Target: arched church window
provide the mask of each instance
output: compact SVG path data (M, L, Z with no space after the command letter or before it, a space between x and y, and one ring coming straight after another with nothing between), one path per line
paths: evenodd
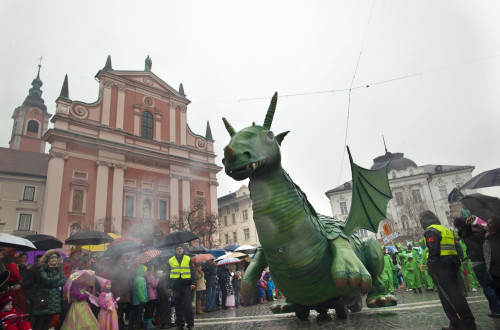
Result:
M27 134L31 136L37 136L38 134L39 129L39 125L37 121L33 120L30 120L27 125Z
M153 126L154 122L152 113L148 111L144 111L142 114L141 125L141 137L149 139L153 139Z
M75 233L78 232L80 232L82 229L81 225L78 223L73 223L70 227L70 236Z

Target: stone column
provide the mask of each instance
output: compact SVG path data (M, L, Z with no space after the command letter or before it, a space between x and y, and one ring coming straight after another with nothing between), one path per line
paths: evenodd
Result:
M116 128L119 129L123 129L124 116L125 106L125 85L118 84L118 92L117 107Z
M133 110L134 116L134 135L140 136L141 115L141 108L135 105L134 106L134 112Z
M175 143L176 143L176 108L175 104L170 104L170 141L168 142Z
M106 215L107 194L108 190L108 179L109 169L112 165L107 162L98 160L96 163L98 167L97 171L96 190L95 208L94 219L94 225L97 220L105 219Z
M113 228L117 234L117 235L121 236L122 225L123 211L123 196L124 176L125 166L120 164L114 164L113 177L112 208L111 213Z
M160 141L161 141L161 126L162 128L161 122L163 113L157 109L155 109L155 140Z
M190 196L190 186L191 178L187 177L182 177L182 205L183 211L186 210L190 210L191 205Z
M187 126L186 115L187 107L185 106L180 106L180 125L179 123L180 129L180 144L182 145L186 145L187 130Z
M178 218L179 216L179 185L178 180L179 182L179 176L175 175L171 175L169 176L170 180L170 189L171 195L170 202L171 200L170 214L170 218L174 217Z
M215 214L218 213L218 206L217 193L217 189L218 183L216 182L209 182L210 190L210 211Z
M51 235L57 237L57 231L59 219L60 205L64 168L64 162L68 157L66 154L58 152L50 152L49 157L46 186L45 189L45 195L43 206L43 215L40 229L40 233Z
M103 80L103 97L102 106L101 119L101 123L104 125L109 126L110 119L111 105L111 89L113 85L113 82L107 79Z

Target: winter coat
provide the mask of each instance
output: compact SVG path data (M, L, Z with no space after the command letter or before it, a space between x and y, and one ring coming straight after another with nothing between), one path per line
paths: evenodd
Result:
M33 309L31 315L48 315L59 314L61 311L61 299L60 292L59 288L65 285L66 281L66 277L62 269L62 266L50 267L45 263L40 267L39 272L39 280L37 293L40 294L49 293L49 302L48 306L42 309Z
M203 269L205 276L206 284L207 288L209 286L215 287L216 286L216 282L217 270L215 264L210 264L212 265L206 264L205 264L203 268Z
M206 280L205 280L203 271L199 268L195 267L196 286L196 291L205 291L206 289Z
M28 268L28 265L19 265L19 272L21 276L22 280L21 284L21 288L25 294L26 298L29 299L32 294L35 285L36 279L36 277L34 272L32 268Z
M462 237L467 247L467 253L472 263L473 262L484 262L484 258L483 245L484 245L486 229L484 228L477 228L470 225L465 225L464 223L463 229L458 231L460 237Z
M487 236L485 242L484 248L485 258L489 280L489 282L494 288L500 289L500 232L496 232Z
M148 271L146 275L146 282L148 299L151 300L155 300L158 298L157 287L159 282L159 278L155 277L153 273L154 272Z
M136 270L136 276L134 280L132 294L132 305L145 304L148 300L146 281L145 277L147 269L145 266L139 266Z

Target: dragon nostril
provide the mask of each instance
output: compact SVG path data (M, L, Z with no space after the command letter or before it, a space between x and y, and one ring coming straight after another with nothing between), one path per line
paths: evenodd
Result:
M251 158L251 156L250 152L246 151L243 153L243 154L249 158Z

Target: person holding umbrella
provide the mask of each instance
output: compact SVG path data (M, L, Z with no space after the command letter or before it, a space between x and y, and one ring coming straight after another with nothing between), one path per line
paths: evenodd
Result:
M423 229L428 253L427 258L427 263L428 271L436 283L441 302L446 315L450 321L450 325L442 327L442 329L456 329L460 328L473 329L477 329L475 319L465 298L461 293L460 284L461 278L459 273L460 265L460 261L458 255L461 250L460 246L454 237L454 233L449 229L441 225L439 220L433 212L426 210L420 214L420 222Z
M192 329L194 325L194 321L193 310L191 302L191 291L196 288L196 281L194 268L192 266L190 257L184 254L184 249L182 244L176 244L174 251L175 255L169 259L167 266L166 273L169 274L170 283L174 298L176 315L177 322L176 323L178 329L183 329L185 321L187 323L188 329Z

